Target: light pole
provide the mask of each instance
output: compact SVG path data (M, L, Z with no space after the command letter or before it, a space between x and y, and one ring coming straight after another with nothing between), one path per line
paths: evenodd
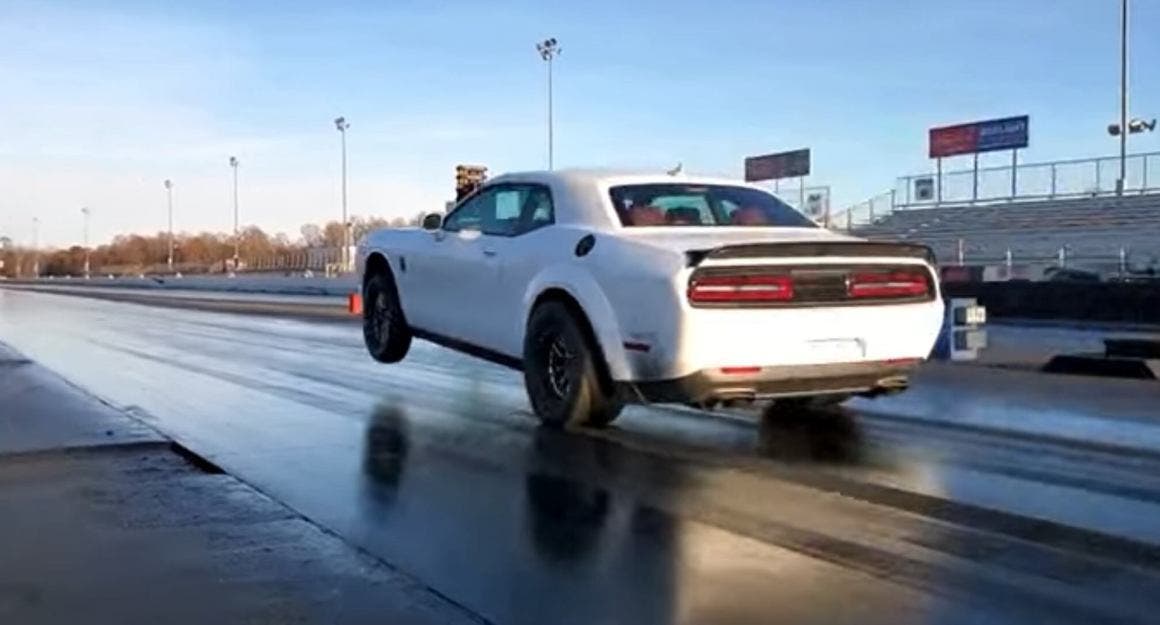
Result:
M548 167L550 171L554 165L553 108L553 88L552 71L553 61L562 51L555 38L549 38L535 45L542 59L546 62L548 74L547 87L547 114L548 156Z
M1126 182L1126 163L1128 126L1127 122L1128 110L1128 0L1121 0L1121 32L1120 113L1120 149L1119 174L1116 186L1116 194L1123 194Z
M1120 151L1119 158L1119 174L1116 181L1116 195L1122 195L1126 189L1126 175L1127 143L1128 135L1156 130L1156 119L1150 121L1141 118L1129 119L1128 50L1128 41L1129 11L1128 0L1121 0L1120 31L1121 46L1120 51L1120 109L1119 122L1108 125L1108 133L1119 138ZM1142 170L1141 191L1147 187L1147 158L1145 157Z
M85 253L83 271L85 280L90 278L90 259L89 236L89 225L91 210L87 207L82 207L81 211L83 216L83 240Z
M343 232L341 259L344 271L350 271L349 255L350 243L350 227L348 221L347 190L347 166L346 143L346 131L350 126L343 116L335 118L334 123L341 136L341 220Z
M239 267L239 219L238 196L238 172L239 160L234 156L229 157L229 164L233 171L233 194L234 232L233 237L234 241L233 264L233 271L236 272Z
M168 239L167 262L167 269L172 272L174 268L174 245L173 222L173 198L172 194L173 182L167 178L163 183L167 193Z
M39 231L40 219L37 217L33 217L33 258L34 262L33 271L33 278L35 279L39 278Z

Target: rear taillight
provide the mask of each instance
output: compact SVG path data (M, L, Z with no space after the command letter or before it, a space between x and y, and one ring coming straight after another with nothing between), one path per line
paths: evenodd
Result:
M930 278L925 272L916 270L869 272L855 272L850 274L847 283L847 293L850 298L897 298L920 297L928 295L930 291Z
M690 282L687 295L690 302L695 304L783 302L792 300L794 296L793 280L787 275L709 275L697 276Z

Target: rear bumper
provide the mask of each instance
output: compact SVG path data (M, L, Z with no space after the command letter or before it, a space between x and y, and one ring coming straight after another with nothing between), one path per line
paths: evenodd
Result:
M715 369L702 370L676 379L617 383L619 395L626 401L648 403L699 403L740 399L749 400L799 396L852 393L894 392L906 388L908 375L919 363L859 362L852 363L763 367L760 371L742 374L727 374Z

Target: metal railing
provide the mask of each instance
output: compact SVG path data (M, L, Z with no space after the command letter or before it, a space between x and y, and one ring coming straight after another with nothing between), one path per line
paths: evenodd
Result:
M832 215L829 225L830 229L848 232L865 225L870 224L892 213L896 206L896 191L892 189L878 194L866 200L853 205Z
M766 181L758 184L779 197L782 201L799 211L819 221L823 221L831 208L831 189L830 185L816 186L802 186L787 180L782 184L776 181Z
M959 170L948 172L902 176L895 183L896 209L1018 201L1027 201L1115 195L1119 163L1118 157L1100 157L1016 165ZM1130 154L1126 160L1127 171L1122 193L1133 194L1160 192L1160 152Z
M849 231L874 223L898 210L1046 200L1109 196L1115 196L1119 161L1116 156L1018 165L1015 169L1015 196L1011 192L1012 167L981 167L977 173L972 169L944 172L940 179L937 174L902 176L893 188L832 214L829 228L840 231ZM1129 155L1126 163L1128 171L1123 194L1139 195L1160 192L1160 151ZM930 198L918 198L916 188L922 180L930 181Z
M1014 275L1016 268L1035 268L1082 269L1104 276L1122 276L1160 273L1160 257L1155 253L1143 252L1124 246L1093 252L1090 248L1078 253L1072 245L1061 245L1051 254L1025 252L1015 248L1007 248L1001 256L972 249L971 241L965 238L959 238L951 250L940 247L936 252L939 264L943 266L984 266L1005 268L1009 275Z

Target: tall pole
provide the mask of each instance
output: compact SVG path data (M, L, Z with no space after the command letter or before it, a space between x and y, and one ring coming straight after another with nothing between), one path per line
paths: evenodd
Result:
M805 204L805 176L799 176L799 210L804 213L808 210Z
M341 136L341 214L343 233L341 260L344 271L349 271L351 267L349 252L351 245L351 232L348 217L347 192L347 165L346 142L346 131L351 125L341 116L333 120Z
M1120 106L1120 152L1119 177L1116 186L1116 194L1122 194L1126 184L1126 166L1128 126L1128 0L1121 0L1121 39Z
M239 270L239 214L238 191L238 170L239 162L236 157L231 156L229 162L233 172L233 200L234 232L233 237L234 241L233 264L233 272Z
M942 199L942 160L940 156L939 158L936 158L936 174L937 178L936 191L936 206L941 205Z
M972 201L978 201L978 152L973 153L973 176L972 197Z
M167 193L168 241L167 266L169 271L172 272L174 268L174 244L173 221L173 199L172 192L173 184L171 180L167 179L163 182Z
M89 229L90 216L91 212L88 207L83 207L81 210L83 217L83 241L85 254L83 270L84 278L89 280L90 276L90 264Z
M34 262L33 271L33 275L34 279L39 278L40 273L39 260L39 231L40 219L37 217L33 217L33 258Z
M553 59L549 58L547 62L548 76L547 87L548 103L548 107L547 111L548 115L548 154L549 170L554 169L554 122L553 115L554 111L553 98Z
M548 170L554 169L554 152L553 87L553 61L562 51L555 38L549 38L535 45L540 55L547 65L547 130L548 152Z
M1011 196L1013 200L1017 195L1017 149L1013 149L1012 152L1011 177Z

